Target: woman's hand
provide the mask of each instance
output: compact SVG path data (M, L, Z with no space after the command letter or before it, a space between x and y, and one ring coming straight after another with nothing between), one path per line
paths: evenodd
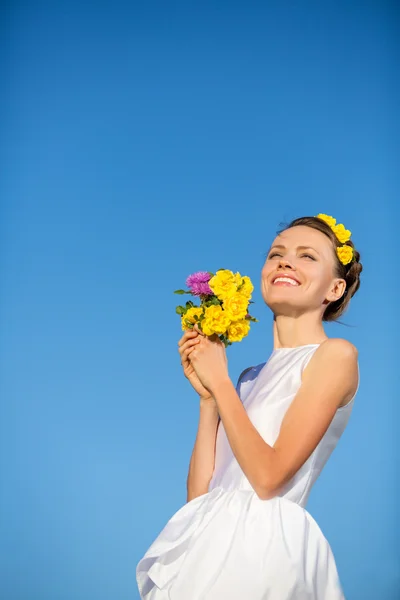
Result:
M226 351L224 344L217 335L208 337L201 333L195 324L194 331L199 332L199 337L197 342L191 349L189 357L190 363L203 387L207 389L212 394L214 388L220 383L229 379Z
M189 358L194 348L199 344L201 336L205 336L198 329L194 330L189 329L184 334L178 343L179 351L184 374L191 384L195 391L199 394L202 401L210 401L215 402L209 390L203 386L194 369Z

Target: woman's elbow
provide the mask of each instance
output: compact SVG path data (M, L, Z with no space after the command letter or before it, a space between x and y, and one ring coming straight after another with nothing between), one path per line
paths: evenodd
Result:
M255 490L256 493L260 500L268 500L278 495L279 495L279 489L276 489L271 487L267 487L263 486L265 487L260 487Z
M269 478L266 482L265 479L262 483L254 488L257 495L261 500L267 500L280 495L280 493L284 485L283 479L279 478Z

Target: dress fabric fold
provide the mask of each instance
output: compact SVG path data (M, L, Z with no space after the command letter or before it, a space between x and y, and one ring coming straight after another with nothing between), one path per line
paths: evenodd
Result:
M137 565L136 578L141 600L344 600L344 595L331 547L317 523L305 508L310 491L347 425L355 397L347 405L338 409L328 429L313 453L276 497L266 500L260 499L254 491L233 454L221 421L217 434L214 472L207 493L183 505L169 520ZM237 391L250 419L264 440L271 445L275 443L284 416L301 384L301 374L319 345L312 344L295 348L274 349L268 361L250 369L238 383Z

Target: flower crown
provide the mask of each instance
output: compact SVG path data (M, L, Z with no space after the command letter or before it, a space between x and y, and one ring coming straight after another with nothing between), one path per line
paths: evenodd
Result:
M315 216L327 223L334 233L338 239L343 245L336 248L337 255L340 261L343 265L347 265L355 259L355 257L353 248L345 243L350 240L351 235L351 231L345 229L344 224L336 224L336 219L331 216L324 214L319 214Z

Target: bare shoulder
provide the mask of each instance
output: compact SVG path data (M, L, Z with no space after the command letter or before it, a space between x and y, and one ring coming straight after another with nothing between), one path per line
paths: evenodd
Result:
M355 345L348 341L342 338L329 338L322 343L319 347L317 351L321 357L324 356L325 358L330 357L334 359L335 357L343 359L352 359L357 361L358 355L358 351Z
M315 378L317 374L325 378L334 378L333 385L342 385L346 391L341 403L339 406L344 406L354 395L358 386L358 351L355 345L347 340L340 338L329 338L322 343L317 349L309 364L304 371L305 378Z

